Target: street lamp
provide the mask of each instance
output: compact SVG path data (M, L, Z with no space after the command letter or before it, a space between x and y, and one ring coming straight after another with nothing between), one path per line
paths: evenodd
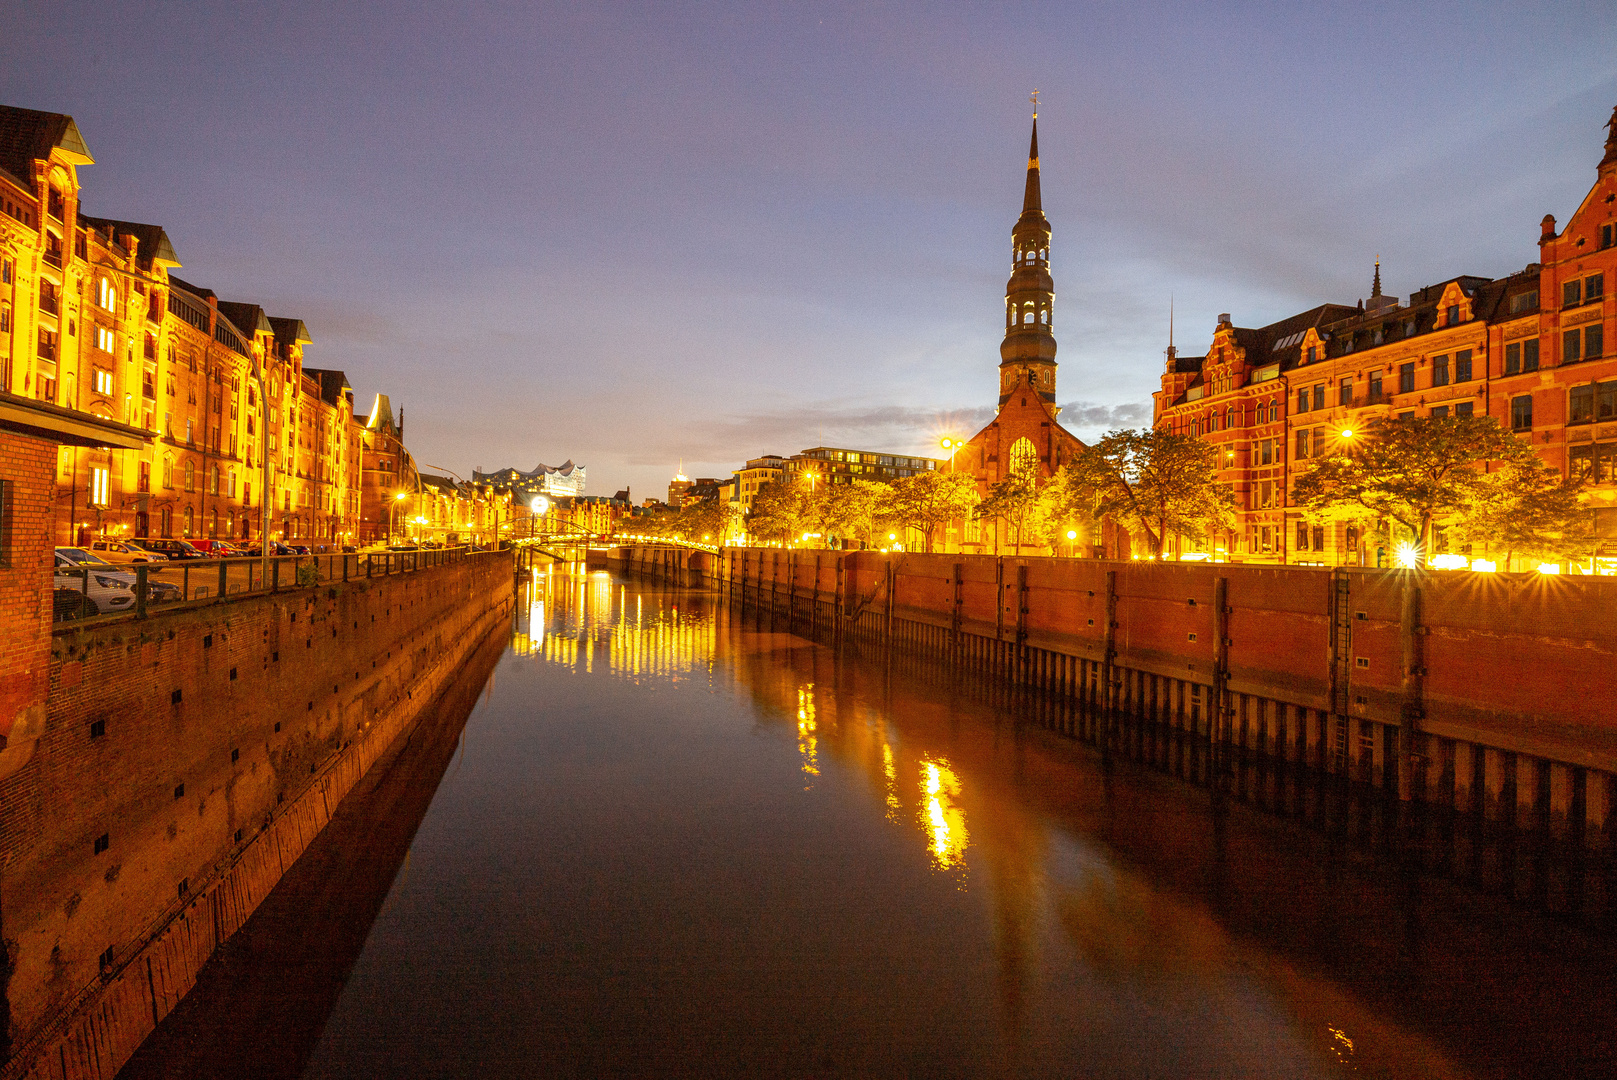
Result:
M399 506L407 497L407 492L399 491L394 495L394 502L390 510L389 542L392 543L395 537L396 525L396 517Z
M537 518L544 516L548 511L550 504L549 500L544 495L534 496L530 503L531 516L530 521L530 539L535 535Z

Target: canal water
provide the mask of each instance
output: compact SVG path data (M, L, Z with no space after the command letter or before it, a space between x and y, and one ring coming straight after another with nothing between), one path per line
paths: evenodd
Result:
M1399 867L1322 833L1235 802L1214 812L1208 790L1099 753L1041 725L1036 710L984 691L950 669L841 654L712 595L560 567L523 581L511 638L469 665L463 683L344 811L125 1070L123 1076L408 1077L690 1076L1483 1077L1614 1075L1613 940Z

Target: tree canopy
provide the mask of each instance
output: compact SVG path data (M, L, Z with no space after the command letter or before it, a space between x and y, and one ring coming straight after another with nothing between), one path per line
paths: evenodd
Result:
M1031 540L1044 542L1043 528L1049 516L1050 502L1044 493L1036 459L1014 461L1005 478L990 486L987 496L975 508L975 515L980 519L1004 522L1011 529L1014 551L1020 555L1020 548Z
M1143 536L1154 555L1160 558L1168 536L1177 534L1202 538L1233 523L1234 499L1228 488L1218 482L1218 448L1196 437L1151 429L1111 431L1067 463L1056 478L1057 494L1065 508L1096 523L1108 515L1134 533Z
M1579 480L1566 480L1542 463L1529 444L1486 416L1377 418L1349 441L1345 451L1316 459L1294 484L1294 500L1316 519L1361 521L1402 526L1423 558L1431 551L1434 528L1442 528L1465 540L1504 553L1565 556L1584 543L1589 513L1578 502Z
M970 474L929 470L898 479L891 486L890 518L895 524L921 532L924 537L925 551L932 552L935 531L949 521L970 515L978 505L975 480Z

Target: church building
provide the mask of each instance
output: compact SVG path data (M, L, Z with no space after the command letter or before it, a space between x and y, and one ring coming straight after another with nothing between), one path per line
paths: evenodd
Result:
M956 450L952 468L975 476L979 497L987 497L994 485L1023 469L1035 471L1042 484L1083 449L1083 444L1056 420L1060 410L1056 405L1056 342L1053 332L1054 289L1049 260L1051 227L1042 210L1036 112L1034 115L1022 213L1013 228L1013 269L1007 285L1005 335L1000 350L998 407L995 419ZM994 553L1014 549L1012 531L1004 521L966 521L959 533L961 550L974 553ZM1025 537L1020 547L1024 554L1044 554L1043 544L1030 548Z

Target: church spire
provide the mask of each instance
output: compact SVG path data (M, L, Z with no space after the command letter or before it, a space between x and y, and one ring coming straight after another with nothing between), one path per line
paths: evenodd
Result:
M1042 212L1039 157L1037 139L1037 114L1035 111L1033 123L1024 199L1023 212L1036 211Z
M1375 266L1371 296L1372 301L1382 296L1382 289L1379 268L1379 256L1375 261Z
M1055 402L1056 344L1053 334L1053 283L1049 269L1050 225L1042 210L1037 139L1037 91L1023 208L1013 228L1013 269L1006 290L1006 334L1001 346L1000 405L1004 405L1018 384L1023 383L1040 398L1051 403Z

